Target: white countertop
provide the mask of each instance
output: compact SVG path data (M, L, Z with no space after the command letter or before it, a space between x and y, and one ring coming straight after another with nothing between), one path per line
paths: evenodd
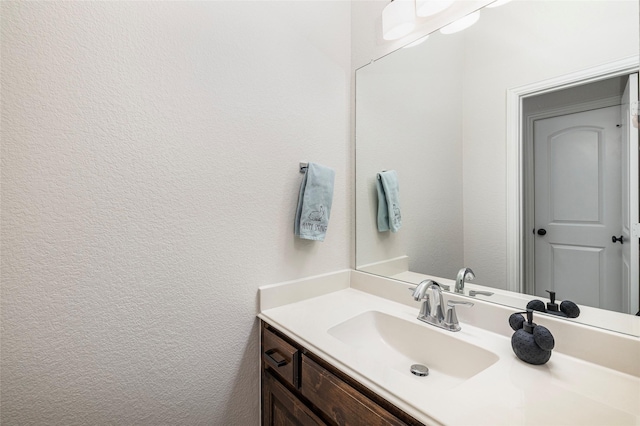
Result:
M339 284L328 293L305 299L299 296L297 301L288 300L287 304L273 307L265 306L258 316L339 369L425 424L471 425L640 425L640 378L554 351L549 362L541 366L525 364L514 355L509 337L461 322L462 331L454 333L436 328L417 320L418 309ZM328 333L330 328L367 311L377 311L403 319L424 327L431 327L439 333L454 334L454 337L491 351L498 356L498 361L469 379L449 389L440 389L429 384L429 377L415 377L408 372L400 374L383 363L364 359L351 347ZM282 291L292 287L288 282ZM273 294L275 286L268 286Z

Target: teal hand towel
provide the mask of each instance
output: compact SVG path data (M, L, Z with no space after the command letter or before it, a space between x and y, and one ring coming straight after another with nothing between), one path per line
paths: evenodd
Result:
M335 171L331 168L314 163L309 163L301 184L294 226L294 232L299 238L320 241L324 241L327 231L332 203L335 175Z
M398 231L402 225L402 219L400 210L399 191L398 177L395 170L381 172L377 174L376 184L378 196L378 201L377 224L379 233L389 230L394 233Z
M377 212L377 227L379 232L385 232L389 230L389 222L387 201L385 195L384 190L380 176L380 174L377 174L376 179L377 199L378 203Z

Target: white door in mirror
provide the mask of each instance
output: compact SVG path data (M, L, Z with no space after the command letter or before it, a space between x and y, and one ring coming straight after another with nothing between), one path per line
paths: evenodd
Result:
M535 294L541 296L546 295L545 290L554 290L562 301L567 295L581 295L575 303L619 311L623 311L622 282L622 245L611 241L613 235L620 236L622 227L621 212L621 153L620 108L615 106L535 121L534 127L535 219L537 234L535 238Z

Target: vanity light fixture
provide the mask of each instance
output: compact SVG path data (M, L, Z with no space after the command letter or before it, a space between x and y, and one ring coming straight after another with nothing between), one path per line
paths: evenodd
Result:
M434 15L446 9L451 6L454 2L454 0L416 0L416 12L417 16L422 17L426 17Z
M383 38L386 40L394 40L402 37L410 33L416 25L415 4L414 0L393 0L383 9L382 16Z
M480 14L479 10L455 21L447 25L440 29L441 34L452 34L463 30L471 26L479 20Z

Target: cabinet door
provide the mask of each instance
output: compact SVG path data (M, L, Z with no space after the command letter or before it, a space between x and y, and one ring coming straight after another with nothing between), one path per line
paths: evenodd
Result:
M307 426L326 425L317 416L290 392L269 372L263 372L262 377L262 396L263 400L262 407L262 426Z
M341 426L354 425L381 426L405 426L409 424L421 424L413 420L408 423L402 421L389 412L372 401L355 388L339 378L330 371L322 367L305 355L302 356L302 380L301 391L303 395L332 421Z

